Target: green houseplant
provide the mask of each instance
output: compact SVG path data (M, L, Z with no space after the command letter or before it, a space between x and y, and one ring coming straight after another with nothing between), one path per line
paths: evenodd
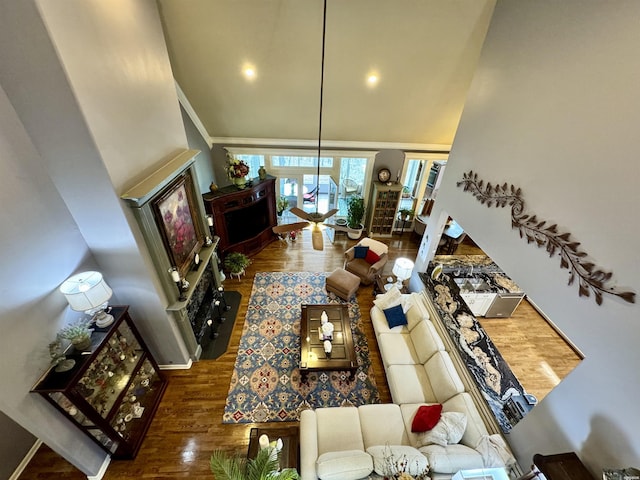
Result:
M402 220L411 220L416 212L412 209L407 208L403 208L398 211Z
M282 196L277 200L276 205L277 215L280 216L282 215L289 205L288 199Z
M347 232L349 238L354 239L360 238L364 227L362 223L364 217L365 211L364 198L358 195L354 195L349 198L347 206L347 225L352 231Z
M284 469L278 472L279 464L278 456L273 456L271 448L266 448L259 451L255 459L248 460L244 457L239 455L231 456L224 452L219 450L214 451L210 460L210 468L216 480L261 480L265 479L274 480L295 480L299 479L298 473L293 469Z
M73 346L78 350L88 350L91 346L91 334L93 330L89 328L92 319L80 319L66 326L59 331L58 336L64 339L70 340Z
M225 268L231 273L237 274L243 272L246 267L252 262L245 254L238 252L231 252L225 256L224 263Z

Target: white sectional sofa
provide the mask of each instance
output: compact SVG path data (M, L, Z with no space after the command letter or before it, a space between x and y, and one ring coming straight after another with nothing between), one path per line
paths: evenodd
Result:
M429 466L431 479L447 479L460 470L503 466L504 455L487 455L486 450L490 436L470 395L464 391L464 386L443 343L424 306L420 294L403 295L407 324L390 328L383 310L375 305L371 310L371 318L381 354L392 398L394 404L375 404L353 407L322 408L302 411L300 422L301 480L355 480L367 477L374 471L381 476L384 472L384 458L392 454L394 459L405 458L413 475ZM419 434L411 432L412 422L421 405L442 404L442 412L462 412L466 418L466 426L459 442L445 445L423 443ZM384 307L384 298L378 297L377 303Z

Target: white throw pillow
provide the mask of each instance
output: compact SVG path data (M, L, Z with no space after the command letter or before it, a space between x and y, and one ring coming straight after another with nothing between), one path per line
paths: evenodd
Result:
M367 236L359 241L357 245L366 246L375 253L380 256L388 252L388 246L385 244L376 240L372 239Z
M434 444L445 446L459 443L466 429L467 419L465 414L461 412L443 412L439 421L433 429L419 434L418 437L418 445L423 446Z
M382 310L398 305L402 303L402 295L396 286L394 286L383 294L377 296L377 297L373 302L375 306Z

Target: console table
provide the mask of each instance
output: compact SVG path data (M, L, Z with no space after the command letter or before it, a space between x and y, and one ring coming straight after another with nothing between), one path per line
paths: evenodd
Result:
M243 253L249 255L259 252L268 244L277 238L271 228L277 225L275 198L275 177L268 175L266 179L260 181L257 177L244 189L240 190L234 185L227 186L216 191L203 194L203 199L206 211L213 216L213 228L216 235L220 237L218 248L221 255L231 251Z
M574 452L560 454L546 455L536 454L533 458L533 463L548 480L594 480L594 478Z

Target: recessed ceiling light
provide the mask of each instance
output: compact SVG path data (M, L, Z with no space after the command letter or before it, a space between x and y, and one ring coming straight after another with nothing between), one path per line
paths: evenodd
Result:
M245 66L243 69L243 73L245 77L249 80L251 80L255 79L256 75L256 71L254 67L252 66Z
M372 73L368 75L367 80L367 84L371 87L373 87L377 85L379 81L379 77L377 74L373 73Z

